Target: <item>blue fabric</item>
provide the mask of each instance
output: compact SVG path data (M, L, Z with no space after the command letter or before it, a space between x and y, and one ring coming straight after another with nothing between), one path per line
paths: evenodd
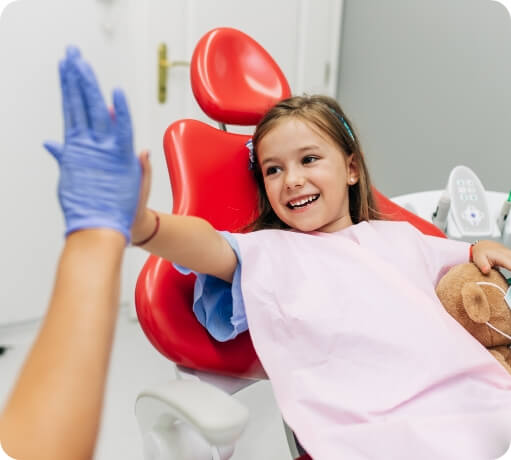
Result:
M173 264L177 271L186 275L193 273L197 276L194 288L193 312L198 320L216 340L223 342L230 340L248 329L246 314L241 289L241 260L240 251L236 240L230 232L222 231L220 233L226 240L235 252L238 262L233 278L232 284L210 275L202 274L176 264Z

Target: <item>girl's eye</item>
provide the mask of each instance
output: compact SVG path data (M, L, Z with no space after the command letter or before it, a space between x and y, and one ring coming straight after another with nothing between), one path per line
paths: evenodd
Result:
M313 162L319 159L318 158L318 157L309 155L309 156L304 157L302 161L304 165L305 164L308 164Z
M270 175L277 173L280 169L278 166L271 166L266 169L266 174L267 176Z

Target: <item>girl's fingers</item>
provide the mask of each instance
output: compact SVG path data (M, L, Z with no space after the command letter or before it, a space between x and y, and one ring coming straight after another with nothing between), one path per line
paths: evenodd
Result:
M510 249L498 242L490 240L483 240L472 246L473 261L483 274L488 274L492 267L501 267L511 271L511 249Z
M144 205L144 207L147 202L151 185L152 171L151 164L149 158L149 151L145 150L147 151L142 152L141 156L142 176L141 189L140 198Z
M508 270L511 270L511 255L506 252L507 253L497 252L493 252L495 253L490 253L488 258L489 263L493 266L496 266L504 268Z
M139 198L134 224L142 220L147 204L148 199L151 185L151 167L149 159L149 151L144 151L140 154L139 159L142 171L142 175L140 187Z
M473 258L474 263L479 269L483 274L488 274L491 269L492 266L489 261L486 255L478 255Z
M482 251L474 256L474 260L475 265L479 268L482 273L487 274L494 267L501 267L511 271L511 252L507 249L503 248L503 250L494 250Z

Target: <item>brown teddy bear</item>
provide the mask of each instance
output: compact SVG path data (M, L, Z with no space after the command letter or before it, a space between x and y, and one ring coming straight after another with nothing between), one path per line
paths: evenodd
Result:
M456 319L463 327L493 354L496 359L511 373L511 351L508 347L511 343L511 311L505 299L505 295L509 288L508 283L499 271L492 269L488 275L483 275L474 263L467 263L452 267L442 278L438 284L436 290L439 299L450 315Z

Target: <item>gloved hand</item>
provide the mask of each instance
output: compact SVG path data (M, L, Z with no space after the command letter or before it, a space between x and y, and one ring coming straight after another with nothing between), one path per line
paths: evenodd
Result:
M131 120L124 93L118 89L114 90L113 95L114 114L111 115L104 101L94 74L90 66L81 58L79 50L74 47L68 47L65 59L59 63L59 68L63 107L65 139L64 145L54 142L45 142L44 146L56 159L60 168L60 178L58 188L59 201L66 221L66 236L74 231L89 228L110 228L120 231L130 242L130 231L135 215L138 201L141 178L141 167L133 148Z

